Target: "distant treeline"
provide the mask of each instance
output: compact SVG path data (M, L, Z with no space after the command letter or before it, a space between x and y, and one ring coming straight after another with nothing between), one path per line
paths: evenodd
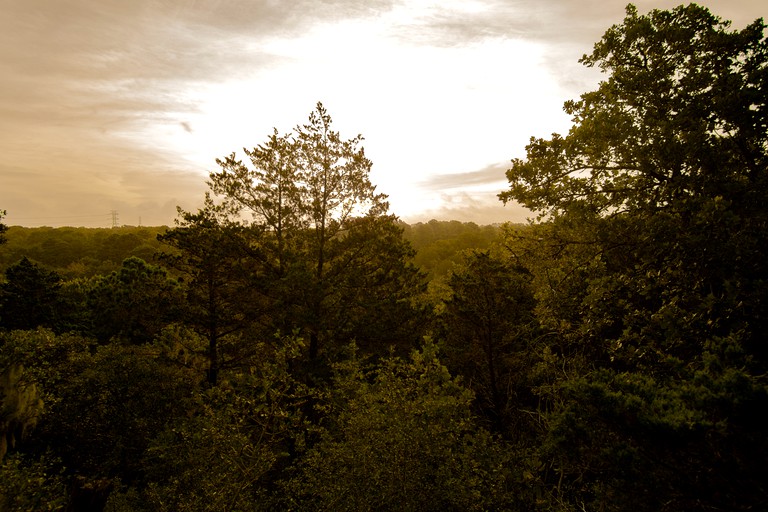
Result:
M45 227L31 228L11 226L6 233L7 242L0 247L0 271L4 271L25 257L55 272L65 279L71 279L106 274L119 269L123 260L132 256L151 261L162 245L157 239L157 235L167 231L165 226L153 227L88 228L76 227L63 227L57 228Z
M156 254L163 249L163 244L156 238L168 229L166 226L105 228L63 227L58 228L44 227L32 228L13 226L6 233L7 243L0 247L0 274L25 257L55 272L64 279L91 277L119 270L124 259L136 256L148 262L154 261ZM469 249L488 249L499 234L501 228L496 225L479 225L472 222L442 221L434 220L425 223L403 224L404 236L417 252L413 262L431 277L445 276L455 263L459 262L462 251Z

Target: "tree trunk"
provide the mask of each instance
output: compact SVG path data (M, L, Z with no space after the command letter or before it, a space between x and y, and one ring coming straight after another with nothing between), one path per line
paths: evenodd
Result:
M312 360L316 359L318 354L318 334L316 331L312 331L310 334L309 355L309 359Z
M218 334L216 315L216 309L215 294L212 282L209 286L209 313L211 316L209 330L209 368L207 378L208 383L212 386L216 386L218 377L219 365L217 348Z

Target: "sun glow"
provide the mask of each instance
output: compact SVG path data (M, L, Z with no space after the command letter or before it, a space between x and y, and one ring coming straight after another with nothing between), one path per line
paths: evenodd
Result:
M264 141L275 126L283 134L304 121L318 100L323 102L334 120L334 126L346 139L362 133L367 154L374 163L372 180L390 199L393 211L402 216L412 216L421 211L438 210L445 196L422 187L429 176L471 171L486 166L489 161L507 161L538 126L566 126L567 120L556 102L539 100L562 94L541 65L545 49L538 44L510 38L496 38L456 47L419 45L398 36L389 17L397 15L395 11L387 17L322 24L298 37L242 42L255 52L271 56L269 69L244 69L240 76L179 92L185 103L195 105L194 111L148 128L155 132L148 140L163 140L202 172L216 168L215 159L251 147ZM430 119L430 127L419 124L416 119ZM416 18L411 6L410 21ZM471 1L464 6L473 9Z

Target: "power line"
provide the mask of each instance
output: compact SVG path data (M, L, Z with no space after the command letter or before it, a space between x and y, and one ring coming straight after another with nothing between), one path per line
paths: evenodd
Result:
M2 223L10 226L17 225L31 224L31 226L60 227L72 226L75 221L82 221L92 227L96 224L106 227L117 228L121 227L118 210L113 209L106 213L98 214L68 215L54 216L50 215L44 216L24 216L18 217L12 214L9 214L2 218ZM138 216L138 227L144 226L143 216ZM93 222L85 222L90 220Z

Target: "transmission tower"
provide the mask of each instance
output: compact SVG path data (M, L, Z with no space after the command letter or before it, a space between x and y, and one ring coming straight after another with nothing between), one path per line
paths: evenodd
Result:
M114 228L118 227L118 211L116 210L111 210L112 228Z

